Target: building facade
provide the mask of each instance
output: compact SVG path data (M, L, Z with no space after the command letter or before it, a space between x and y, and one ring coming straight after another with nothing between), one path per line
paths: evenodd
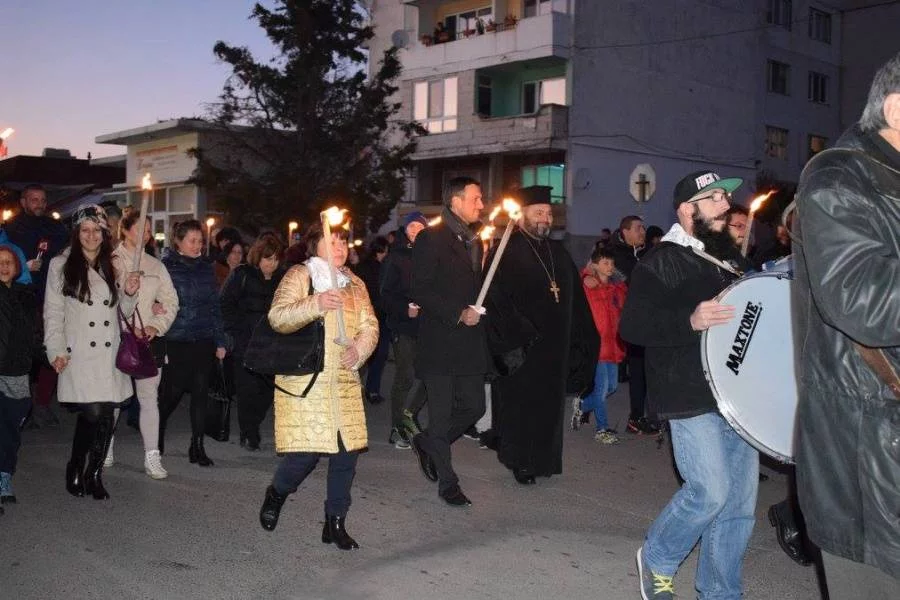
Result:
M743 202L755 191L756 181L795 183L808 157L834 141L841 131L841 15L833 5L805 0L720 0L713 2L666 0L603 2L596 0L381 0L369 3L376 34L369 47L374 58L391 45L399 47L403 70L398 94L402 107L399 118L419 120L431 133L421 138L402 211L439 204L442 185L455 175L470 175L484 182L485 198L494 202L510 190L535 183L550 185L558 216L574 254L581 259L603 227L615 228L622 217L634 213L663 228L675 220L670 198L676 181L688 172L707 168L748 181L736 200ZM638 165L648 165L655 193L644 203L634 200L632 175Z

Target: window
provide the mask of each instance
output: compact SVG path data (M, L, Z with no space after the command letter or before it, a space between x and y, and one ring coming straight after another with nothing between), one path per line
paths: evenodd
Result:
M789 95L789 87L790 65L773 60L769 60L767 66L767 88L769 92L781 94L785 95Z
M490 77L482 75L478 75L478 82L477 109L478 114L488 116L492 115L492 82Z
M808 135L808 159L810 159L826 148L828 141L826 137L815 135Z
M766 126L766 131L765 152L766 156L782 160L787 160L788 130L776 127Z
M524 0L523 10L523 17L525 18L552 13L552 0Z
M415 82L414 87L413 110L413 118L421 123L431 133L439 133L457 131L457 85L458 81L456 77L451 77L445 79L426 82Z
M522 114L533 114L542 106L548 104L553 104L566 105L566 79L563 77L523 83L522 110Z
M789 31L793 28L791 24L792 18L792 0L769 0L767 12L767 23L774 25L780 26Z
M810 8L809 15L809 38L829 44L831 43L831 14L814 8Z
M810 71L808 75L808 99L810 102L821 103L827 103L828 99L828 76L820 73Z
M487 25L487 22L494 19L492 6L488 5L477 9L451 15L445 16L445 28L457 39L465 37L466 32L478 32L478 21L481 21L482 26Z
M195 212L195 205L194 203L196 186L181 186L177 187L169 188L169 210L173 212Z
M522 167L521 172L521 183L522 187L527 187L533 185L546 185L551 187L551 201L554 203L565 203L565 164L549 164L547 165L541 165Z

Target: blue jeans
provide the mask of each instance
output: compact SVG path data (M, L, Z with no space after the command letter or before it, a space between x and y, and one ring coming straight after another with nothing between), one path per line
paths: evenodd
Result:
M325 504L325 514L329 516L346 517L351 503L351 487L356 471L359 452L347 452L339 436L339 450L337 454L325 454L306 452L295 452L285 453L277 467L272 483L275 490L279 495L286 495L296 492L299 486L316 467L321 458L328 458L327 492Z
M700 552L695 584L699 599L727 600L740 598L742 587L742 563L755 521L759 463L757 451L740 437L718 413L707 413L693 418L671 420L670 425L675 461L684 483L650 527L643 548L644 561L651 571L659 575L674 576L679 566L699 540Z
M598 361L595 372L594 385L593 391L582 400L582 411L587 412L593 412L597 431L609 429L606 406L606 397L615 392L618 386L618 364L610 362Z

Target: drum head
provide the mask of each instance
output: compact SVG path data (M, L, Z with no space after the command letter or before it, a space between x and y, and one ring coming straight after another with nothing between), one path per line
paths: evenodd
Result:
M714 327L704 332L701 345L704 370L722 415L746 441L762 452L782 462L792 462L797 398L797 388L794 365L794 348L791 323L790 278L784 273L762 273L741 279L721 293L718 298L721 303L734 306L736 310L735 320L728 324Z

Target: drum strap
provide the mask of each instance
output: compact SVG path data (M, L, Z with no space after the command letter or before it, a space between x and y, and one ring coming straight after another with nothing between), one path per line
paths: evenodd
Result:
M727 263L718 259L707 253L691 245L691 250L698 256L710 262L718 267L727 271L739 277L743 274Z
M900 400L900 378L882 350L865 346L858 343L854 342L855 349L874 373L889 387L897 400Z

